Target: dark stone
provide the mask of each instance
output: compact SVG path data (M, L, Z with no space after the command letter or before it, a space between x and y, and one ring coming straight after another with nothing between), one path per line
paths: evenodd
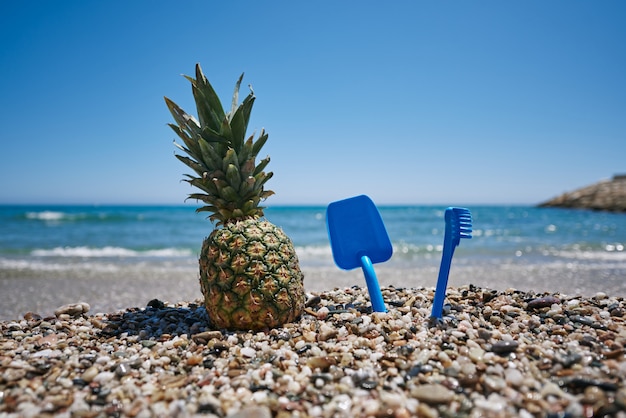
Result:
M428 321L428 327L431 328L436 328L445 330L447 327L443 319L432 316L431 316Z
M508 354L512 352L516 351L520 344L516 341L498 341L492 345L492 347L491 351L498 354Z
M306 301L305 307L307 307L311 308L317 306L321 301L321 297L317 295L315 295Z
M478 333L479 338L480 338L485 341L489 341L491 339L492 335L492 333L488 330L483 328L479 328Z
M584 325L589 326L595 329L606 330L607 328L606 326L588 317L584 317L579 315L573 315L568 318L573 322L578 323Z
M311 345L309 344L307 344L305 345L296 351L297 354L303 354L311 348Z
M527 305L527 310L532 310L550 307L554 304L560 304L561 300L553 296L546 296L531 300Z
M153 299L148 302L147 307L158 309L162 309L165 308L165 304L161 301L157 299Z
M570 368L574 365L581 362L582 359L582 355L577 353L570 353L564 356L558 356L557 359L558 362L563 365L564 368Z
M584 389L590 386L594 386L604 391L614 392L618 390L619 386L615 383L608 381L604 381L592 379L582 378L574 378L564 382L561 386L566 386L570 388L580 389Z
M375 389L377 386L377 381L371 380L366 380L361 382L360 382L359 386L363 389L370 390Z
M412 367L411 367L407 373L406 376L408 379L413 378L422 373L422 369L421 365L416 365Z
M73 385L78 387L81 388L82 388L88 385L88 382L80 378L76 378L72 380Z

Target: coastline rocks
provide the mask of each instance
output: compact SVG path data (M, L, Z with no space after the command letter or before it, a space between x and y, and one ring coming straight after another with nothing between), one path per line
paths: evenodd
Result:
M626 212L626 174L616 175L611 180L603 180L594 184L569 192L563 194L544 202L540 203L538 207L553 207L583 209L617 212Z

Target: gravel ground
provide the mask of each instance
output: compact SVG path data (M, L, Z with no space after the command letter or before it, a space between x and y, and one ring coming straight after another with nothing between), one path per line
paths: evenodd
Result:
M92 314L88 303L67 304L47 317L29 311L20 319L0 322L0 417L292 417L555 417L626 416L625 305L623 298L599 293L591 297L570 297L559 294L524 292L512 289L497 291L470 285L449 289L444 321L434 325L429 320L433 289L384 287L388 313L371 313L366 290L357 286L309 293L306 311L298 321L266 332L229 332L211 328L205 310L198 301L173 304L154 299L146 307Z

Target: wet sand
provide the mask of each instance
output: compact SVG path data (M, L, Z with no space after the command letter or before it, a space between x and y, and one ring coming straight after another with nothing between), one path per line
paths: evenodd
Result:
M87 269L77 269L70 271L26 271L4 277L0 271L0 320L12 320L20 318L27 312L34 312L44 316L51 315L57 307L70 303L85 302L90 304L92 312L112 312L133 307L145 307L148 301L156 299L173 303L184 301L190 302L201 298L196 267L185 267L177 269L152 268L145 265L138 265L121 271L94 271ZM471 266L453 265L448 286L474 285L499 291L513 288L525 291L560 293L565 295L590 297L600 292L613 296L626 296L626 278L621 271L614 272L601 269L595 270L568 269L561 266L535 265L525 268L501 265ZM334 267L303 267L306 292L316 292L366 285L361 270L344 271ZM376 265L376 272L381 286L421 288L435 288L439 266L431 265L420 268L397 268L388 264Z

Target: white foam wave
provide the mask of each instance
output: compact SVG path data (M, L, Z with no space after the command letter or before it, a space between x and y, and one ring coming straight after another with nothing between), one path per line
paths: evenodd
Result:
M17 259L0 257L0 276L11 276L14 272L18 272L19 277L28 277L32 275L24 272L35 273L39 272L50 273L58 277L77 277L84 278L98 273L129 274L147 274L151 271L195 271L197 267L197 260L193 258L175 259L146 259L137 257L126 259L122 262L105 258L79 258L61 260L54 258L39 258Z
M125 248L108 246L100 248L95 248L80 246L78 247L58 247L51 249L39 249L31 251L31 255L41 257L72 257L87 258L110 257L186 257L194 255L192 251L185 249L169 248L154 250L138 251Z
M7 259L0 259L0 268L5 269L19 270L23 270L34 267L36 268L43 269L44 263L32 263L28 261L21 259L17 260ZM47 264L49 265L45 265L46 269L51 270L61 270L62 266L57 264L55 265L51 265Z
M40 212L26 212L26 218L29 219L39 220L46 221L59 221L63 219L67 216L64 212L50 211L42 211Z
M619 262L620 261L626 261L626 251L559 251L555 253L557 256L569 259L586 260L611 261Z
M91 271L110 272L115 272L119 270L119 266L112 264L97 264L89 263L87 264L59 263L33 260L17 259L0 259L0 270L13 270L24 271L28 270L50 272L60 272L73 271L80 267L81 268Z
M331 250L330 246L299 246L295 248L296 252L299 257L324 258L332 256Z
M411 254L415 255L419 254L438 253L442 252L443 248L443 244L433 245L430 244L421 246L404 242L393 244L393 250L394 254L401 254L406 255Z
M142 252L138 252L140 256L156 257L187 257L197 255L193 251L185 249L165 248L166 249L152 250Z
M405 243L397 243L393 245L393 254L395 259L411 260L418 258L429 258L440 255L443 245L427 245L421 246ZM310 261L317 262L323 261L333 264L333 257L330 245L312 245L310 246L296 246L296 252L300 260L304 262Z

